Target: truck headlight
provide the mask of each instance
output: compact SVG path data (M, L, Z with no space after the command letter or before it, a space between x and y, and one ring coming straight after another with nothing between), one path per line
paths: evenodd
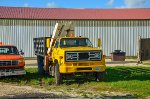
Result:
M96 58L100 58L100 53L98 52L96 53L95 53L94 57Z
M66 59L72 59L72 54L66 54Z
M24 63L25 61L23 58L22 60L18 60L18 63Z
M77 60L77 53L67 52L65 58L66 56L66 60Z

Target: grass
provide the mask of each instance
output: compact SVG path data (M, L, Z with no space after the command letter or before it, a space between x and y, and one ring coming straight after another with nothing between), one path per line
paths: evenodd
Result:
M15 77L4 77L0 78L0 82L13 83L20 85L27 85L36 87L40 87L45 88L49 90L54 90L68 92L75 92L84 96L88 95L95 94L95 91L98 94L102 94L106 95L105 93L101 93L106 91L111 92L127 92L132 94L135 96L143 97L150 96L150 67L125 67L121 66L119 67L108 67L106 71L105 78L103 82L97 82L91 79L84 79L72 80L70 81L66 80L63 85L59 86L55 86L54 81L55 83L55 79L47 75L39 75L36 68L28 68L26 69L27 73L25 76Z
M140 96L145 96L150 95L150 69L149 67L145 68L147 67L110 67L107 71L107 76L105 80L105 82L106 82L113 88L115 88L126 91L129 91Z
M43 73L43 75L39 74L38 75L37 68L26 68L26 70L27 74L23 76L18 76L6 77L2 77L0 80L2 82L10 83L9 82L16 84L23 85L40 86L38 85L42 86L42 82L44 82L44 84L48 84L49 82L49 84L54 82L54 78L52 78L48 75L44 75Z
M137 56L126 56L126 59L137 59Z

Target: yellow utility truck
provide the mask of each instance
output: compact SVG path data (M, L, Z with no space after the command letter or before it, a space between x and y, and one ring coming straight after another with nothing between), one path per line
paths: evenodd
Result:
M34 49L35 55L37 55L38 68L38 72L41 73L47 73L50 75L55 77L56 79L56 84L58 85L62 83L63 81L63 79L73 77L77 74L81 74L92 75L97 81L101 81L103 79L103 75L105 71L106 68L105 63L105 56L103 55L103 51L99 48L94 48L92 44L88 38L86 37L75 37L74 34L74 25L73 27L72 23L56 23L53 33L52 37L46 37L34 38Z

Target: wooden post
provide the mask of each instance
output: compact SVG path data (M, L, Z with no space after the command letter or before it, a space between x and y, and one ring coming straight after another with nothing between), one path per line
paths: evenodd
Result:
M138 51L137 55L138 53L137 57L138 55L137 61L138 63L142 63L142 56L141 43L141 36L139 34L138 39Z

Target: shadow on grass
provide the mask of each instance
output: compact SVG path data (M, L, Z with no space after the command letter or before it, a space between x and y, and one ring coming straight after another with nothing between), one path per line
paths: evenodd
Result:
M20 76L14 76L2 77L1 76L0 81L8 83L10 82L15 83L20 83L21 85L21 83L25 84L29 84L33 83L36 84L34 83L40 84L41 80L50 78L50 76L46 74L38 74L37 69L35 68L28 68L26 71L26 75Z
M106 71L103 82L110 82L121 81L138 80L142 81L146 80L150 80L150 68L142 67L123 67L119 66L121 67L108 67L106 70ZM47 81L47 79L49 79L48 81L49 85L55 84L54 83L54 78L53 78L50 76L45 74L45 75L38 74L37 69L35 68L28 68L27 70L27 74L23 76L18 76L6 77L2 77L1 76L0 81L5 82L6 82L22 83L23 82L25 84L30 84L32 83L37 84L37 83L39 84L41 80ZM65 84L69 85L74 84L82 84L88 82L94 82L95 80L94 76L93 78L90 78L86 76L85 77L72 79L73 80L65 80L64 83Z
M111 82L122 81L137 80L143 81L150 80L150 68L144 67L127 67L119 66L121 67L117 66L119 67L109 67L107 68L105 73L103 82ZM76 78L75 80L65 81L64 83L68 85L75 83L79 84L83 84L87 82L95 82L97 81L93 78L83 77L85 78Z
M136 80L144 81L145 80L150 80L150 68L142 67L110 67L108 68L107 69L105 75L105 77L104 82L108 82L121 81Z

